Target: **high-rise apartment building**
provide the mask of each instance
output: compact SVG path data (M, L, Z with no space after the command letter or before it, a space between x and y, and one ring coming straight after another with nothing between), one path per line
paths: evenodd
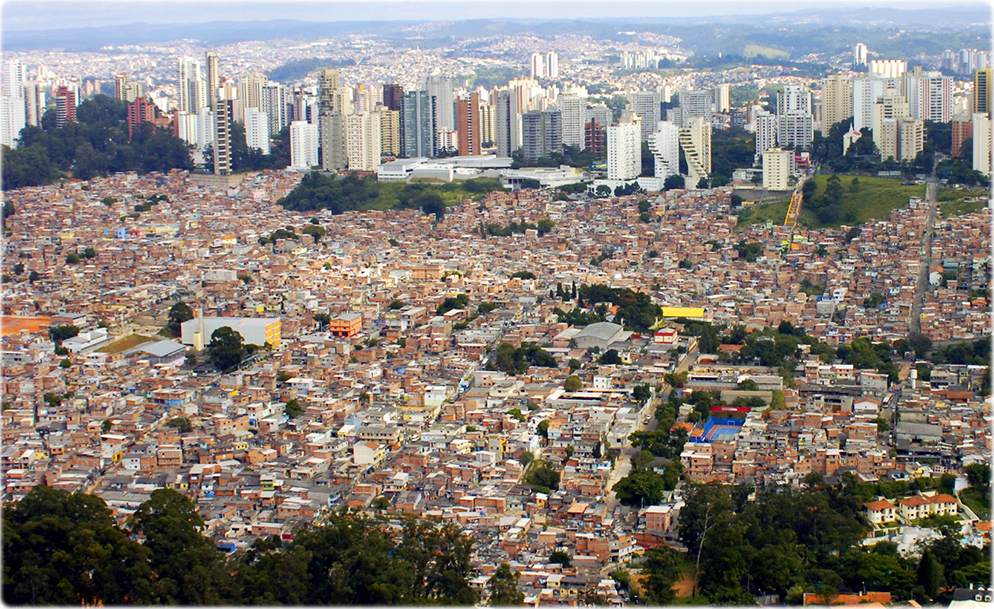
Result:
M206 75L206 81L208 104L212 106L217 95L217 90L220 86L219 56L213 51L208 51L205 53Z
M243 110L249 108L261 108L262 104L263 89L267 84L267 77L264 73L255 72L243 76L239 81L239 98Z
M967 113L954 115L951 123L952 131L952 136L951 157L960 159L963 146L966 141L971 139L973 134L973 124L971 120L971 114Z
M403 156L410 158L419 157L430 157L435 155L434 140L434 132L432 100L426 91L414 90L405 93L402 109L401 143Z
M942 74L936 71L923 73L918 69L913 75L906 75L906 89L909 115L923 120L946 123L952 121L953 101L953 78Z
M152 122L156 115L154 103L146 97L142 97L132 102L127 102L128 118L128 133L129 139L133 138L136 129L144 122Z
M618 124L607 127L607 156L608 180L633 180L639 177L641 170L641 118L625 112Z
M456 126L454 116L454 104L452 83L450 79L441 75L431 75L426 80L425 85L428 95L435 98L434 105L435 116L434 121L436 131L445 130L454 130Z
M561 112L557 109L548 109L541 111L534 111L523 114L521 118L522 124L522 143L524 160L529 163L562 151L561 126Z
M778 145L783 148L790 148L796 150L805 150L810 149L813 140L814 122L811 113L791 112L777 117L778 134L777 139Z
M269 133L274 136L280 132L288 123L287 116L287 99L286 90L284 86L278 83L271 82L266 84L262 89L262 95L259 109L267 115Z
M584 149L593 153L595 159L601 160L605 158L607 146L606 141L606 131L604 123L600 123L596 117L590 116L584 126Z
M802 86L798 85L785 85L783 89L777 92L777 99L776 108L778 116L793 112L800 112L810 114L812 110L811 92Z
M486 149L494 149L496 140L495 124L495 117L496 111L494 105L487 103L481 103L480 109L481 119L481 133L482 147Z
M346 129L346 117L338 113L320 115L319 125L322 168L326 171L336 172L346 168L348 164Z
M21 131L28 123L27 109L29 105L25 89L25 70L23 64L17 59L5 61L3 66L2 83L0 87L0 143L14 148Z
M642 132L640 136L642 141L647 141L654 131L660 120L661 103L660 94L656 91L637 91L628 94L628 110L637 114L641 119Z
M778 119L777 115L765 111L757 115L754 121L755 131L755 158L754 162L758 162L762 157L763 153L772 148L776 147L779 135L778 123Z
M516 95L512 89L500 89L495 96L495 131L497 151L498 156L509 157L521 146L521 115Z
M258 150L263 154L270 154L269 119L266 113L254 107L245 108L245 121L244 126L246 143L247 147Z
M355 171L374 171L380 164L381 148L380 119L374 112L365 114L351 115L346 117L346 137L349 169Z
M680 121L677 125L689 125L689 119L697 117L703 117L709 124L712 120L712 110L713 106L710 91L694 90L684 90L679 93Z
M61 127L71 123L77 123L76 117L77 97L75 90L66 86L62 86L57 89L55 97L56 105L56 126Z
M319 137L318 126L305 121L293 121L290 125L290 136L291 158L290 167L307 170L319 164L318 151L318 143Z
M42 117L45 111L46 103L46 99L45 88L39 83L34 81L30 81L23 84L23 92L25 112L25 121L27 125L36 126L40 126Z
M545 54L545 65L546 77L550 79L555 79L559 77L558 55L555 51L551 51Z
M319 73L318 82L318 86L319 108L321 113L342 112L342 107L336 107L335 100L336 91L340 88L340 79L339 70L334 68L328 68L323 70ZM299 120L302 118L296 115L295 120Z
M477 92L469 93L469 98L461 98L457 100L458 151L461 156L480 155L482 139L480 109L480 98Z
M223 95L219 95L213 106L213 118L214 134L213 141L214 175L227 175L231 173L230 123L231 119L230 113L231 103Z
M380 121L381 155L401 156L400 122L400 111L391 110L384 105L376 106L374 114L379 116Z
M887 78L898 78L902 76L907 69L907 62L902 60L892 59L888 60L871 60L869 66L869 74L876 75Z
M680 142L688 165L688 177L686 182L687 188L696 188L702 180L706 181L710 179L711 165L711 123L702 117L694 117L689 120L687 126L680 128Z
M648 145L654 157L655 177L662 179L679 174L679 155L680 151L679 128L673 123L665 121L659 121L655 130L648 140Z
M992 139L992 122L987 113L974 113L972 117L973 129L973 146L972 150L973 160L972 168L986 176L991 177L994 158L992 151L994 147L994 139Z
M207 84L201 73L201 63L189 57L180 57L177 85L178 89L178 108L180 113L187 113L196 114L200 107L209 105L207 94Z
M852 67L854 70L867 69L868 49L866 45L862 43L859 43L854 46Z
M729 112L731 108L730 103L730 84L725 83L714 86L714 111L720 113L725 113Z
M530 75L532 79L538 79L545 78L546 74L546 64L545 57L539 53L532 53L530 61Z
M573 146L583 150L584 144L584 121L586 106L586 99L578 95L559 95L557 102L561 114L562 132L562 142L564 146Z
M985 114L990 118L992 114L992 93L994 93L994 89L992 89L992 68L977 69L974 74L973 85L973 94L972 113L977 114Z
M763 188L766 190L790 190L789 179L792 172L794 153L788 150L783 150L779 148L772 148L763 152L762 158L763 176Z
M841 74L832 74L823 80L822 105L822 119L821 132L827 136L832 126L838 123L849 120L853 117L853 84L851 79Z

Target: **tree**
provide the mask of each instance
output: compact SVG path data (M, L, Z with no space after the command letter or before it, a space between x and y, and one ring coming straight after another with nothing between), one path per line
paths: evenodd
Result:
M174 337L181 336L181 324L194 318L194 312L185 302L178 302L170 308L168 315L168 321L166 327L167 331Z
M210 342L207 346L208 356L214 366L223 372L235 367L240 363L245 352L243 337L229 326L223 326L213 332Z
M672 174L665 179L664 184L664 190L667 191L674 189L681 189L685 188L685 180L683 176L679 174Z
M616 365L621 363L618 351L614 349L609 349L599 358L598 363L602 364L611 365Z
M680 576L680 565L681 561L678 553L671 548L664 546L647 551L641 568L648 576L643 582L644 598L648 603L658 605L669 605L676 599L676 592L673 588Z
M943 567L938 562L929 549L927 547L923 552L918 565L916 573L916 578L918 585L922 586L930 599L935 599L943 582Z
M923 359L928 352L932 350L932 342L929 337L919 333L911 333L906 339L908 344L914 353L917 359Z
M176 428L181 433L189 433L192 429L192 425L188 417L175 417L167 423L167 427Z
M564 382L564 387L565 391L571 393L579 391L582 387L582 382L577 375L569 375Z
M543 438L548 439L548 431L550 423L549 419L545 419L540 421L537 427L537 431Z
M293 419L300 415L302 411L302 408L296 398L290 400L285 404L284 411L287 416L291 419Z
M519 461L526 467L534 460L534 454L530 451L523 451L519 457Z
M554 550L550 555L549 559L549 563L554 563L559 564L566 568L570 567L572 564L570 556L566 551L560 550Z
M76 337L79 333L79 328L74 325L68 324L64 325L50 327L48 332L51 339L57 344L61 344L61 342L69 338Z
M973 488L980 490L985 493L989 492L991 476L991 468L989 463L973 463L965 468L965 473L967 477L969 485Z
M540 461L535 463L530 469L526 479L528 484L530 484L537 489L542 488L549 490L554 490L558 489L560 480L560 474L548 463L544 461Z
M633 471L633 472L616 483L612 489L617 495L619 501L625 505L634 506L656 505L661 502L665 483L660 475L651 470Z
M488 581L487 586L489 597L488 606L518 606L523 605L525 596L516 586L521 575L510 568L509 564L504 562L497 568Z
M599 197L609 197L611 194L611 188L603 184L598 186L595 190L595 194Z

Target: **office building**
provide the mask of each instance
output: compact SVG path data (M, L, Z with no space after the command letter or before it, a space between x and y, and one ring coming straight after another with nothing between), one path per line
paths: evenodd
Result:
M318 151L319 135L317 126L306 121L293 121L290 125L291 168L308 170L319 164Z
M57 89L55 96L56 106L56 126L61 127L71 123L76 123L77 94L75 90L66 86L62 86Z
M642 131L640 136L642 141L647 141L654 131L660 120L661 103L660 94L656 91L637 91L628 94L628 110L638 115L641 119Z
M460 156L473 156L481 154L482 132L481 134L480 98L477 92L469 93L469 98L461 98L457 100L458 151Z
M231 119L231 103L220 93L213 106L213 124L214 128L213 141L214 175L228 175L231 171L230 127Z
M633 180L639 177L641 170L641 119L637 115L633 115L625 111L618 124L607 127L607 156L608 180Z
M711 165L711 123L702 117L695 117L690 119L686 127L680 127L680 142L688 165L688 177L686 182L687 188L696 188L702 180L706 182L710 179Z
M263 154L270 154L269 121L267 114L254 107L250 107L245 110L245 124L244 124L246 144L249 148L258 150Z
M992 68L977 69L974 74L973 85L973 94L972 113L977 114L986 114L990 119L992 112Z
M349 169L355 171L373 171L380 165L381 155L381 145L380 122L379 118L374 112L365 114L351 115L346 117L346 145Z
M346 129L346 117L338 113L320 115L319 126L322 168L326 171L335 172L346 168L348 164Z
M853 115L853 85L851 79L841 74L832 74L823 80L821 132L827 136L832 126L841 122L850 120Z
M522 115L522 142L524 161L528 163L533 163L543 157L547 158L562 151L561 126L561 112L557 109L547 109L542 111L532 111Z
M586 106L586 99L578 95L560 95L557 102L561 114L562 132L562 140L563 146L573 146L583 150L584 144L584 121Z
M664 179L671 175L679 175L679 156L680 152L679 129L675 124L665 121L659 121L655 130L648 140L648 145L654 157L655 170L654 174L656 178Z
M405 93L402 108L402 115L400 135L402 151L402 155L409 158L435 156L434 131L432 101L426 91L414 90Z
M383 87L383 105L387 107L390 110L400 112L401 110L405 94L402 86L398 84L385 84Z
M779 148L772 148L763 152L762 160L763 174L763 188L766 190L790 190L789 179L792 173L792 169L794 161L794 152L787 150L783 150Z

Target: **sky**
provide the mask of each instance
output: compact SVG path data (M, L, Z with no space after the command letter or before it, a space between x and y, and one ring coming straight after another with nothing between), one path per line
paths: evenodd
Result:
M651 17L689 17L725 14L756 14L826 8L824 1L797 0L788 4L743 0L736 2L720 0L675 1L559 0L461 0L391 0L295 1L281 2L250 0L238 1L164 2L159 0L101 1L55 0L36 2L28 0L7 0L2 2L2 28L7 31L115 25L138 22L153 23L192 23L225 20L252 20L295 19L315 21L366 20L455 20L478 18L600 18L646 16ZM989 2L973 0L948 2L941 0L835 0L833 8L864 7L926 8L940 6L989 6Z

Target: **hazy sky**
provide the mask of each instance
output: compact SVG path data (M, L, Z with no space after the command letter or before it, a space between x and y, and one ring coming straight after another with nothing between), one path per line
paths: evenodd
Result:
M135 0L127 2L83 2L76 0L52 0L41 2L10 0L2 4L2 28L7 31L111 25L137 22L158 23L185 23L221 20L253 20L294 19L320 21L359 20L449 20L504 17L517 18L590 18L647 16L652 17L686 17L722 14L750 14L826 8L826 3L810 0L799 0L786 4L747 0L737 2L708 0L686 1L638 1L512 0L352 0L347 2L309 1L280 2L243 0L238 2ZM939 6L989 6L988 2L972 0L950 2L905 0L836 0L831 7L857 9L864 6L906 8L923 8Z

